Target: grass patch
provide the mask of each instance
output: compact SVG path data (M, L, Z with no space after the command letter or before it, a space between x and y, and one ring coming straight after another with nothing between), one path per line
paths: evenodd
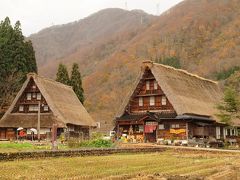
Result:
M23 143L7 142L3 142L5 143L0 143L0 152L18 151L22 151L29 150L33 149L35 147L30 143L25 142Z

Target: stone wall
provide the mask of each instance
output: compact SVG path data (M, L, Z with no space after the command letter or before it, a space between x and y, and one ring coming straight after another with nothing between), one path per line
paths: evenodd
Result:
M93 149L86 149L66 150L58 150L54 151L50 150L42 151L22 152L2 153L0 153L0 161L7 161L23 159L30 159L34 158L35 159L53 157L66 157L85 156L89 156L96 155L94 156L107 155L121 153L134 153L161 152L166 150L166 148L159 147L153 148L113 148Z

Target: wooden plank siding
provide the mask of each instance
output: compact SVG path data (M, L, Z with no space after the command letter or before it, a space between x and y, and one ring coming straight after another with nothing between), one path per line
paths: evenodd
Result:
M31 79L28 84L23 93L18 100L12 111L12 113L35 113L38 111L29 111L29 106L33 105L38 106L38 102L40 101L41 106L40 107L40 112L43 113L47 113L51 112L51 111L45 99L37 86L33 80L34 79ZM27 94L30 93L31 95L31 100L28 100L27 98ZM37 94L39 94L41 95L41 99L42 100L37 100ZM19 106L23 106L23 111L19 111ZM44 105L47 106L48 106L48 110L44 109Z
M130 101L128 105L128 110L129 108L130 113L132 113L140 111L159 110L169 110L174 111L174 109L172 105L167 98L158 83L156 89L154 89L154 84L156 81L156 80L152 74L151 71L146 71L143 76L136 89L133 97ZM155 103L154 105L150 105L150 97L154 97L155 101ZM163 96L166 97L166 105L162 105L162 98ZM139 98L143 98L143 106L139 106ZM149 89L147 89L147 81L149 81Z

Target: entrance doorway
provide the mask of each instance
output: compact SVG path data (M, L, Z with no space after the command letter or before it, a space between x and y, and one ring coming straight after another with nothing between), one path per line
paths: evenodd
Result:
M145 133L145 138L146 142L148 142L152 143L156 142L156 130L155 130L151 133Z
M145 142L156 142L156 134L157 126L157 122L146 122L146 125L144 126Z

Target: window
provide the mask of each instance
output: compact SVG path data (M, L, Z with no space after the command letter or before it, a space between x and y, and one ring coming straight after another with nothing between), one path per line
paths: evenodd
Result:
M157 90L158 89L158 85L156 79L154 82L154 90Z
M36 89L36 86L34 85L33 84L32 89Z
M41 100L41 93L37 93L37 100Z
M44 111L48 111L49 109L48 105L44 105Z
M216 139L220 139L221 134L220 127L216 127Z
M139 106L143 106L143 97L139 97Z
M138 128L138 129L139 132L143 132L144 130L144 129L143 125L139 125Z
M23 112L24 111L24 107L25 106L21 105L19 107L19 112Z
M154 106L155 104L155 98L156 97L152 96L150 98L150 106Z
M29 105L29 111L38 111L38 105Z
M161 103L162 105L166 105L167 103L167 101L166 96L162 96L162 97L161 101L162 99Z
M146 81L146 90L150 90L150 81Z
M36 93L32 93L32 98L36 98Z
M171 124L171 128L179 128L180 127L179 124Z
M164 124L159 124L159 130L163 130L164 128Z
M31 100L31 93L27 93L27 100Z

